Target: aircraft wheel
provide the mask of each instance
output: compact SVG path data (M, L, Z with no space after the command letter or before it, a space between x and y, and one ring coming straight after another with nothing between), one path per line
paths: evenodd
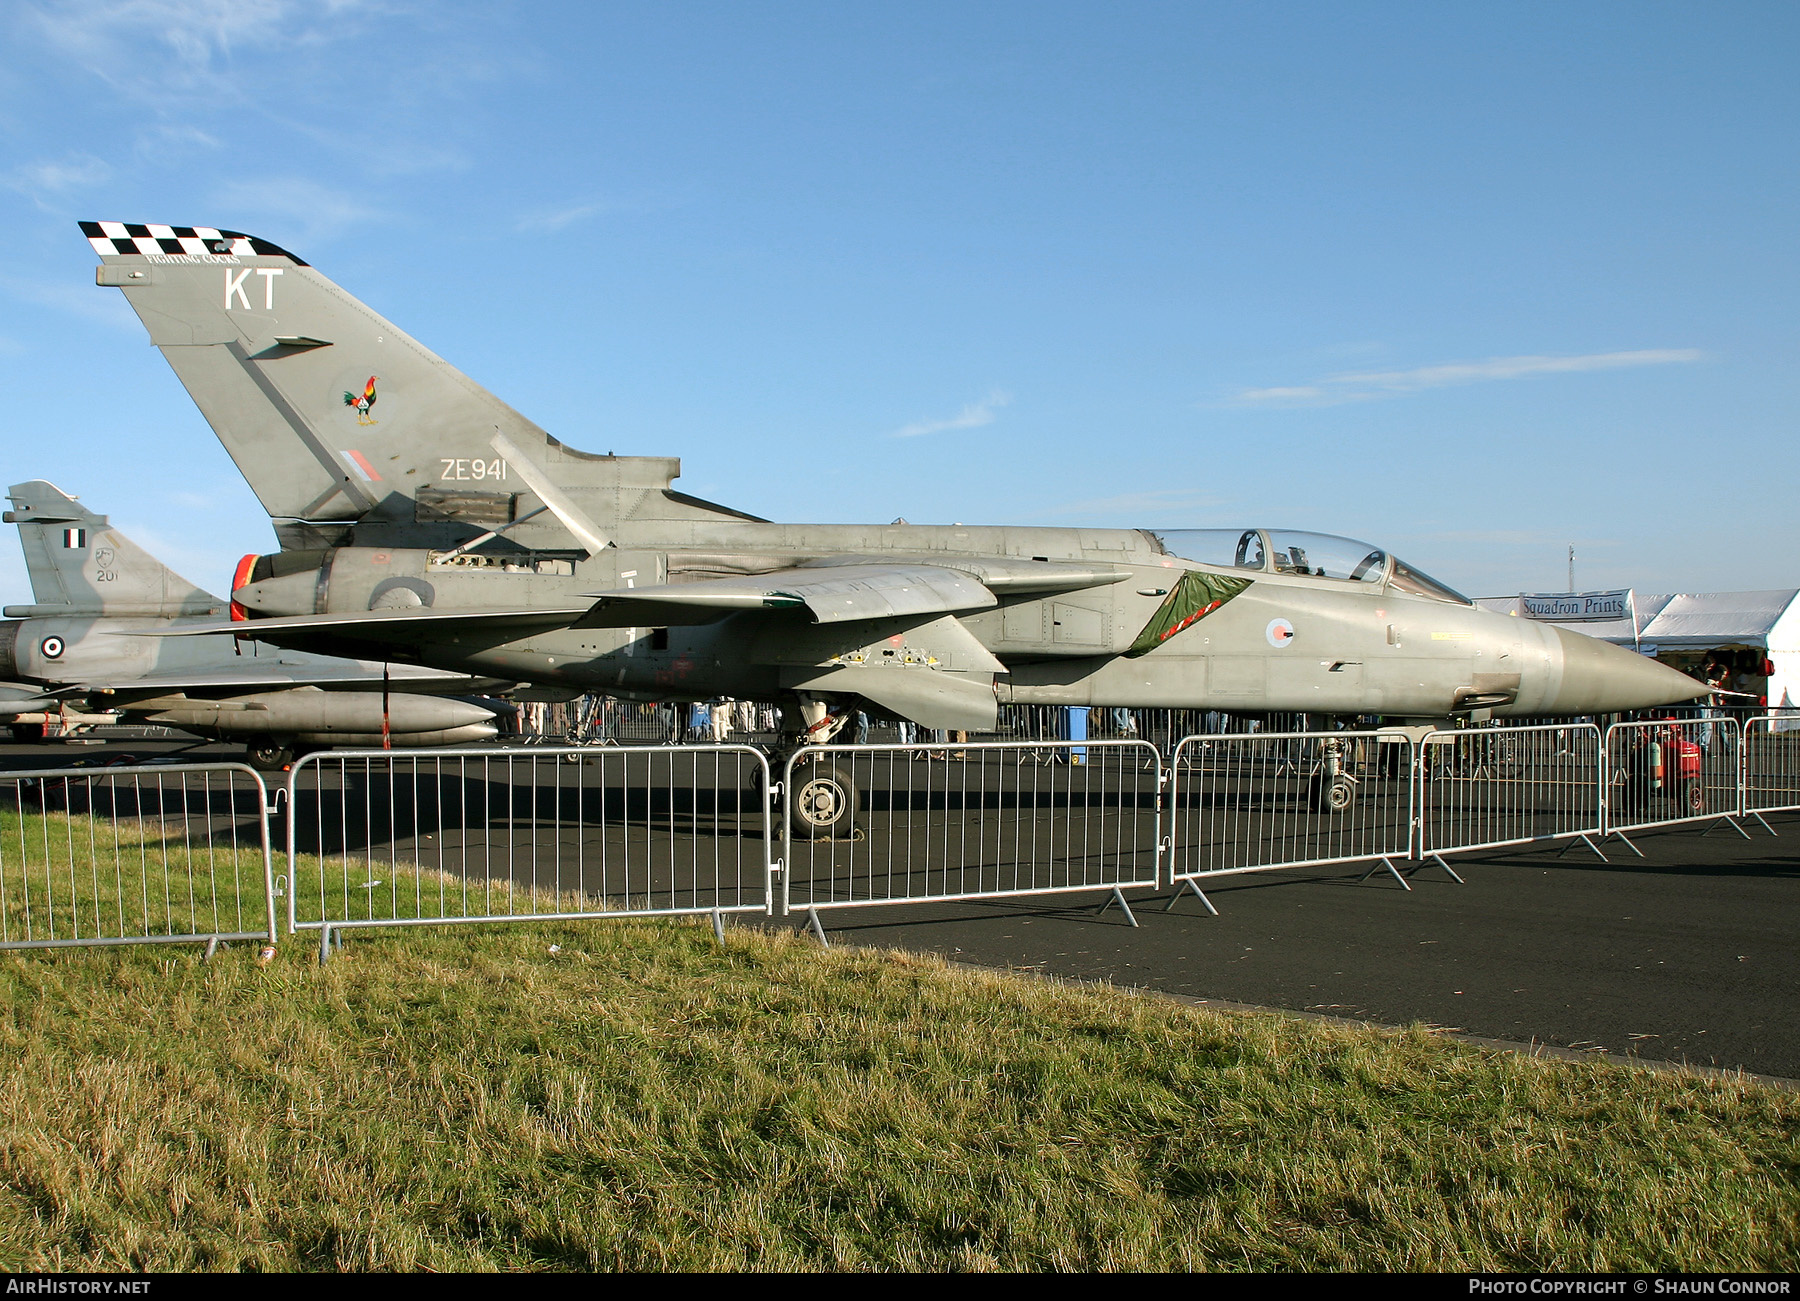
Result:
M790 802L790 823L795 834L808 839L827 838L850 835L854 828L860 796L857 786L847 771L833 765L822 764L796 770Z
M271 741L263 743L252 744L247 750L247 763L253 768L261 772L274 773L282 771L293 762L296 754L293 747Z
M1332 777L1320 772L1312 778L1309 791L1309 803L1314 812L1335 814L1345 812L1355 801L1355 783L1349 775L1340 773Z

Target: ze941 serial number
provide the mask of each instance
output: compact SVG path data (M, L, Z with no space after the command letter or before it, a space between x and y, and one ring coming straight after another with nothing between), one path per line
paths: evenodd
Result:
M504 459L487 460L458 458L439 458L443 467L441 481L477 481L488 480L505 481L508 476L508 466Z

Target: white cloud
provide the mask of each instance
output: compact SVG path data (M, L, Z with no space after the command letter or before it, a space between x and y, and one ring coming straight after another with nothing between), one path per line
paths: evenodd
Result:
M1148 517L1154 515L1164 522L1168 516L1221 505L1225 499L1190 487L1143 491L1075 502L1049 508L1042 513L1051 516L1081 516Z
M682 194L646 192L632 195L613 195L570 200L554 206L549 205L524 212L515 222L515 231L527 234L551 234L596 217L663 212L689 201Z
M286 49L345 38L344 21L353 11L377 8L363 0L101 0L48 0L21 8L19 17L50 46L122 92L165 102L172 93L203 91L216 93L233 89L232 55L236 52L272 47Z
M123 295L115 292L101 293L94 288L91 278L86 283L36 282L8 278L0 280L0 288L14 297L76 317L130 331L140 331L138 320Z
M891 437L902 438L915 437L952 430L982 427L995 422L997 409L1011 403L1011 394L996 389L979 401L965 405L957 415L946 419L922 421L907 425L892 432Z
M542 211L521 217L516 224L516 229L521 233L544 234L553 233L592 217L612 211L615 206L603 200L556 210Z
M256 221L245 222L233 214L273 218L285 229L295 231L303 241L321 241L359 223L381 218L384 214L350 197L343 188L325 185L302 177L271 177L258 180L231 181L215 190L208 203L221 214L210 223L237 229L282 243L281 239L253 228Z
M229 577L242 553L209 547L191 538L178 539L156 528L136 522L122 523L115 519L114 526L160 563L202 589L216 594L229 587Z
M1244 390L1235 397L1239 403L1293 403L1298 404L1325 398L1327 391L1317 386L1291 386Z
M111 177L112 169L104 161L89 154L70 154L61 160L45 161L20 166L9 174L6 181L7 186L29 196L42 207L49 198L59 198L69 192L103 183Z
M28 573L18 547L0 548L0 604L31 604L33 599Z
M1705 355L1697 349L1648 349L1567 356L1533 355L1492 358L1480 361L1443 363L1402 370L1353 372L1329 376L1306 385L1243 389L1232 398L1235 405L1317 407L1372 400L1450 386L1558 373L1568 373L1696 362Z

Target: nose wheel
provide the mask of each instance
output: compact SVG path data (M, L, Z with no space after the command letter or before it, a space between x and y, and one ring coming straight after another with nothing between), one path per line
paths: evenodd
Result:
M1343 742L1327 739L1323 744L1321 762L1310 778L1308 789L1308 805L1314 812L1329 814L1341 814L1350 808L1356 799L1357 779L1347 770Z
M1343 813L1352 806L1355 800L1356 791L1354 779L1347 774L1341 773L1333 775L1322 772L1314 775L1311 780L1309 792L1309 805L1315 812L1333 814Z
M250 766L262 773L279 773L294 762L297 747L272 739L253 743L247 748L247 760Z

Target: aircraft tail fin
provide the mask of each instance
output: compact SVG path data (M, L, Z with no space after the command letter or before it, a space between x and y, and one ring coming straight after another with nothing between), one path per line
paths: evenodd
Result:
M82 228L101 260L96 282L120 288L276 523L285 547L325 546L346 540L345 525L364 523L382 532L381 545L436 545L442 538L462 539L520 519L540 506L530 482L495 445L496 434L563 490L604 530L623 517L686 518L697 512L752 518L668 491L680 468L676 458L595 456L571 450L295 256L268 241L217 228L82 222ZM561 526L566 512L549 511L509 536L535 546L582 545Z
M108 517L92 512L51 483L39 480L13 485L7 492L13 508L4 514L3 521L17 525L34 596L33 614L104 615L174 617L222 613L225 603L176 574L109 525Z

